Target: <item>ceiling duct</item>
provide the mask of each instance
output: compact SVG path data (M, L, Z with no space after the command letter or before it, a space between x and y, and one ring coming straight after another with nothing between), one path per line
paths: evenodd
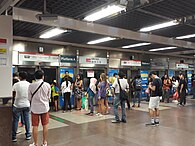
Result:
M58 15L49 13L47 10L47 5L46 0L44 0L44 10L42 14L37 14L36 16L37 20L42 21L57 21L58 19Z

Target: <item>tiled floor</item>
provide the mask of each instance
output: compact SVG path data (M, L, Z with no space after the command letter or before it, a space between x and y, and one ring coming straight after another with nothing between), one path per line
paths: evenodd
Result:
M50 128L48 138L48 144L51 146L195 146L195 123L195 100L188 100L189 105L184 107L178 107L172 104L161 104L160 126L156 127L146 127L145 123L149 120L147 110L147 104L143 103L140 109L136 108L133 110L127 111L127 123L113 124L109 120L114 116L110 115L103 117L90 117L76 111L69 113L64 114L60 112L56 113L51 113ZM13 144L13 146L27 146L31 143L24 140L24 135L22 134L18 136L18 142ZM39 132L40 144L41 142L41 132Z

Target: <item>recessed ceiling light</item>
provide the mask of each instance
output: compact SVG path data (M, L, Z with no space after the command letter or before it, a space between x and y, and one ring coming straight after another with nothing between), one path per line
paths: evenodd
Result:
M143 46L150 45L152 43L137 43L139 44L134 44L121 47L123 48L131 48Z
M111 5L113 6L109 6L100 10L89 15L84 18L84 20L89 21L95 21L109 16L113 14L115 14L119 12L121 12L121 11L126 9L126 7L121 5Z
M115 38L110 37L107 37L103 38L91 41L86 44L96 44L105 42L117 39Z
M61 29L57 28L53 28L55 29L52 29L46 32L39 36L41 37L38 38L50 38L58 35L64 33L68 31L66 30Z
M152 52L157 51L161 51L165 50L176 49L178 47L163 47L165 48L160 48L148 50Z
M163 28L169 27L172 26L180 24L178 22L174 20L175 21L171 21L159 24L148 27L145 27L141 29L140 28L140 32L147 32L160 29Z
M176 37L176 39L186 39L195 37L195 34L189 34L191 35L179 36L181 37Z

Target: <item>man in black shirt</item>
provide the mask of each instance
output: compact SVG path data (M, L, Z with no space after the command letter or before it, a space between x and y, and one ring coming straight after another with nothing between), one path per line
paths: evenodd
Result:
M156 126L154 125L159 125L159 110L160 96L162 96L162 83L161 79L157 76L156 72L151 72L150 74L152 79L153 79L152 85L151 83L149 86L150 91L151 89L151 96L149 102L149 112L151 120L151 123L148 125Z
M178 91L179 93L180 101L179 105L182 106L180 105L184 106L186 103L186 93L187 85L186 81L184 77L184 74L181 73L179 76L180 79L179 84Z

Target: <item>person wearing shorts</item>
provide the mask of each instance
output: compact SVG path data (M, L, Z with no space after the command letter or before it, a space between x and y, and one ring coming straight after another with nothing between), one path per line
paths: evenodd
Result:
M33 129L32 131L34 142L28 146L38 146L38 130L39 122L41 121L43 128L43 137L42 146L47 146L47 136L48 132L49 116L49 112L48 114L49 108L49 101L51 94L51 89L50 84L43 81L44 79L44 72L41 70L37 70L34 75L37 82L30 84L28 91L28 98L31 103L31 117Z
M161 79L157 76L156 72L151 72L150 74L152 79L153 79L152 85L151 83L149 86L150 91L151 89L151 96L149 102L149 113L151 122L150 125L155 126L155 125L159 125L159 108L160 98L162 91L162 83Z

